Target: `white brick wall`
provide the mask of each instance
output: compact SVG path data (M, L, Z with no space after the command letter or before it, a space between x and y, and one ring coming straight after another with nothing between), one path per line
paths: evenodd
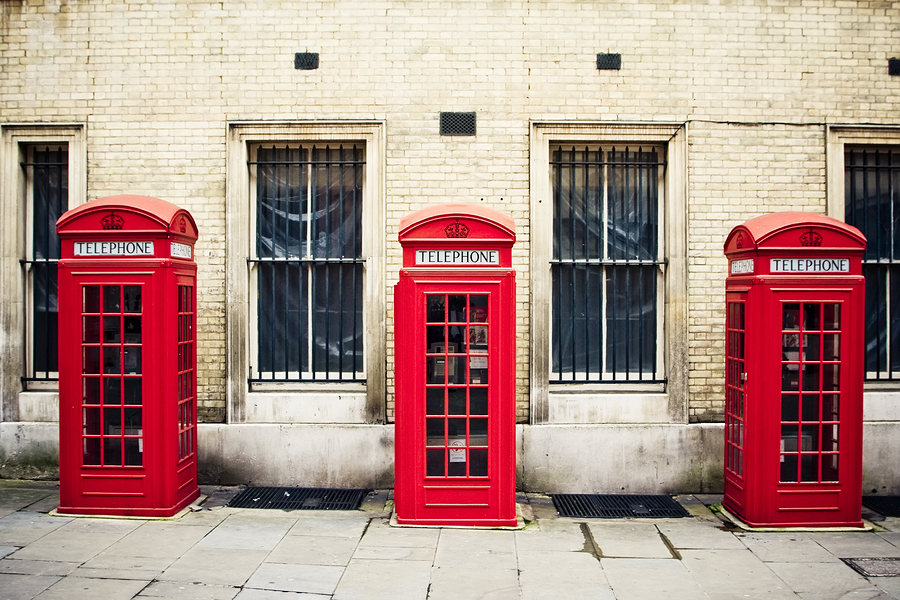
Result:
M528 134L531 120L663 121L689 123L689 273L690 413L693 420L720 419L722 408L723 239L732 225L764 212L789 209L825 211L824 127L826 123L891 123L900 100L900 79L887 76L887 58L900 54L900 4L895 2L769 1L671 3L471 1L171 2L0 0L0 122L82 122L88 125L88 198L128 192L161 197L190 209L200 226L199 399L205 419L224 419L224 267L225 123L231 120L374 119L386 121L386 276L388 332L393 324L392 290L400 263L396 224L403 215L426 204L449 201L483 202L516 218L519 241L513 256L518 273L518 418L527 420L529 359L529 240ZM439 111L477 111L478 135L474 138L443 138L438 135ZM605 51L622 53L622 71L597 71L594 58ZM293 70L294 52L320 52L318 71ZM388 418L392 418L392 336L388 334Z

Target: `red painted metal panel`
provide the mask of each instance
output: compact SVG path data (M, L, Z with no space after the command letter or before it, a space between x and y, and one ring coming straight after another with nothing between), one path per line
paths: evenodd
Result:
M861 527L862 431L864 280L860 266L866 240L856 229L828 217L798 213L780 213L754 219L733 229L725 245L730 270L726 282L728 342L726 346L726 441L724 506L750 525L765 527ZM736 473L734 457L734 398L742 396L741 473ZM745 305L742 327L735 327L733 313L738 302ZM743 346L731 343L736 333L742 333Z
M60 337L60 513L148 516L172 516L198 496L196 461L196 350L193 337L196 330L196 264L192 259L197 230L188 212L161 200L136 196L122 196L90 202L64 214L56 225L63 245L59 269L59 301L60 329L69 333Z

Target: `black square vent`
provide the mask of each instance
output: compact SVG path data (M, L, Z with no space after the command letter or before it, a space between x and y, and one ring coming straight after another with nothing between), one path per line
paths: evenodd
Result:
M621 54L616 53L612 54L597 54L597 70L621 70Z
M900 58L889 58L889 75L894 76L900 76Z
M476 112L440 112L440 135L457 136L472 136L476 135Z
M319 66L319 53L313 53L305 52L303 53L295 53L294 64L295 69L302 70L316 70Z

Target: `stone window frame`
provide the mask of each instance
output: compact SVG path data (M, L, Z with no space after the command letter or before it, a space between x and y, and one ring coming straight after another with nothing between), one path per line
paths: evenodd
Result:
M383 423L385 418L385 362L386 348L384 272L384 238L385 124L380 121L279 121L275 122L228 122L227 127L226 150L226 274L226 379L228 423L263 422L342 422ZM366 383L291 383L249 387L250 342L253 325L249 299L250 286L248 263L252 233L250 229L251 195L248 164L251 147L261 143L364 142L366 162L363 202L363 255L365 259L363 301L365 307L363 317ZM336 417L321 406L343 395L347 397L365 395L363 414L345 412ZM264 402L274 402L279 408L257 411L253 396L255 391L266 392L258 397Z
M35 145L58 145L68 147L68 209L78 206L87 201L87 148L86 125L82 123L12 123L0 125L0 223L16 224L13 235L5 235L0 242L2 266L0 278L0 309L3 313L3 346L0 361L0 390L3 396L2 421L34 420L43 419L57 410L54 405L58 397L58 385L54 382L38 382L26 388L22 379L26 371L26 283L20 261L25 258L27 235L27 214L25 181L21 166L24 161L27 147Z
M687 279L687 123L623 123L532 121L530 138L531 248L530 260L532 289L531 315L532 331L530 386L532 424L613 422L622 423L686 423L688 414ZM666 260L663 340L666 384L653 384L636 382L550 384L551 367L550 310L552 296L550 270L552 247L552 194L550 184L550 146L561 142L570 143L629 144L650 143L665 145L666 171L664 178L663 236Z

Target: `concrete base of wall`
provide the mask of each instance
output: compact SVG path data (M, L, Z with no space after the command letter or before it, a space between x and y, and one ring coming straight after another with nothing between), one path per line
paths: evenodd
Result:
M553 493L720 493L722 488L723 424L665 425L558 425L517 426L517 466L519 490ZM390 425L264 424L225 425L201 424L198 428L201 483L370 488L381 489L393 487L394 465L394 427ZM0 423L0 478L37 478L54 479L58 477L58 424L47 422ZM863 493L867 494L900 495L900 468L895 457L900 456L900 422L871 422L864 425Z

